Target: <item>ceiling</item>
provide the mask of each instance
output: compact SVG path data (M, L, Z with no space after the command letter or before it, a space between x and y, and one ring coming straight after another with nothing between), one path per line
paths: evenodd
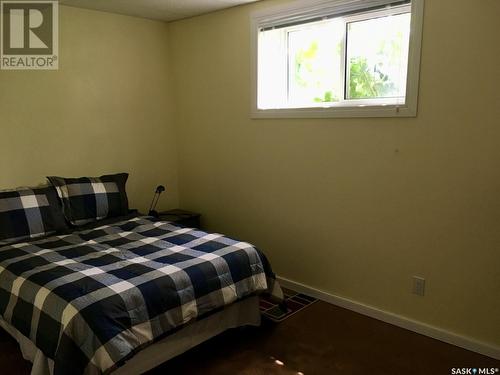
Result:
M212 12L218 10L248 3L254 2L259 0L60 0L60 4L77 7L97 10L158 20L167 21L172 21Z

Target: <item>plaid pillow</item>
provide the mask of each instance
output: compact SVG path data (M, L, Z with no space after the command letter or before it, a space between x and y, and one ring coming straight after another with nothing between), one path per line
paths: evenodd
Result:
M0 242L7 243L48 235L63 230L67 229L57 196L55 189L52 187L43 187L39 188L19 188L12 190L6 190L0 191Z
M78 226L110 217L122 216L128 213L128 201L125 189L125 185L129 175L123 172L122 174L108 175L97 177L65 178L52 176L47 178L53 184L62 203L64 215L71 224Z

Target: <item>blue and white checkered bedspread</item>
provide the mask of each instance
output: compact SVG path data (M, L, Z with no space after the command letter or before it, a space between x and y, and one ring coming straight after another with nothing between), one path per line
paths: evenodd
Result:
M48 357L54 360L54 374L90 374L109 373L141 348L166 335L174 329L196 318L257 292L270 290L273 286L274 276L264 255L250 244L234 240L219 234L210 234L194 229L178 227L170 223L154 221L145 216L89 230L6 246L0 248L0 316L34 343Z

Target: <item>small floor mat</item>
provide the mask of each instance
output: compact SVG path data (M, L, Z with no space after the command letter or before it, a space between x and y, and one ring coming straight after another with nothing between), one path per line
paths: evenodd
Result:
M317 299L312 297L286 288L282 288L285 298L283 303L279 304L269 299L265 296L261 296L260 301L260 311L263 316L275 322L280 322L317 301Z

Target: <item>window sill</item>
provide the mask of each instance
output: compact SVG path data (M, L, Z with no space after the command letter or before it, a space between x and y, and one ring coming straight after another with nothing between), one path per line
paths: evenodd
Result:
M349 118L400 117L416 117L417 113L416 108L411 108L405 105L401 106L389 105L384 106L358 106L354 107L302 108L266 109L268 110L258 109L251 110L251 119L292 118Z

